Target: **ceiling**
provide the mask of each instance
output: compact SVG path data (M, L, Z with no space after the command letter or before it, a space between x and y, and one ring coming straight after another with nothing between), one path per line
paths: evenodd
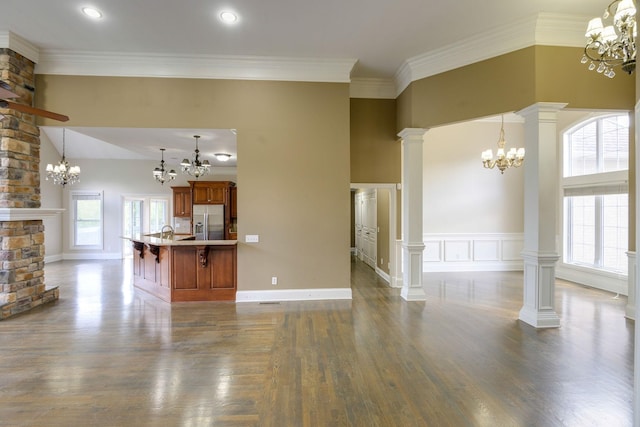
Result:
M201 160L208 160L214 166L224 166L228 167L237 166L236 130L224 129L203 129L135 128L71 127L65 128L64 141L66 157L73 159L107 159L134 160L138 159L149 160L160 160L161 156L160 148L165 148L164 159L170 167L177 168L179 163L185 158L191 160L195 147L195 140L194 135L199 135L198 146L201 156ZM41 130L61 154L63 142L63 127L42 126ZM231 158L224 163L217 161L213 156L217 153L231 154Z
M349 64L351 79L393 79L407 60L456 44L477 41L482 34L492 33L499 27L514 26L523 19L540 14L572 15L581 27L592 16L601 15L609 0L529 0L523 1L489 0L428 1L424 0L268 0L190 0L186 2L163 0L94 0L90 3L77 0L3 0L0 9L0 32L12 32L38 48L41 56L50 53L132 54L139 55L175 55L204 56L221 60L237 58L285 58L289 60L342 61ZM194 133L202 135L202 150L211 154L219 150L236 152L230 145L234 135L229 130L177 129L163 130L77 128L67 136L67 156L74 158L105 156L154 159L159 157L158 148L165 147L170 157L185 157L185 146L192 151ZM234 25L223 24L217 17L223 9L237 12L238 20ZM83 135L100 147L82 152L72 140ZM83 15L81 8L88 5L98 8L104 14L100 20L92 20ZM45 128L44 132L61 150L61 137L52 129Z

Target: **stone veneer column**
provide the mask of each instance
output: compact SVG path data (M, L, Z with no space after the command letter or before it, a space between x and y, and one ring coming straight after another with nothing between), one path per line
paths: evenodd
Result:
M522 254L524 261L524 304L519 314L519 319L537 328L559 327L560 319L555 310L555 266L559 258L556 246L557 214L558 195L557 191L558 175L557 112L567 104L551 103L538 103L516 113L525 118L525 144L526 156L524 164L524 247Z
M423 237L423 149L425 129L417 128L405 128L397 135L402 138L402 220L403 276L403 285L401 291L402 298L408 301L421 301L427 299L422 284L423 252L425 247Z
M0 220L0 320L58 298L58 288L46 289L44 282L44 228L42 219L25 219L23 220ZM0 121L0 209L11 212L8 217L20 217L20 210L33 211L40 208L40 176L39 172L40 154L40 131L36 125L34 116L9 109L1 111L5 118ZM20 97L15 101L31 105L33 99L34 83L34 62L7 48L2 48L0 52L0 79L11 86L11 90Z

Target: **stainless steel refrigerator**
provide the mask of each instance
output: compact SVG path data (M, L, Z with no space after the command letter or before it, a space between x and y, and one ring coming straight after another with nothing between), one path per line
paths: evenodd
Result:
M224 205L193 205L193 233L195 236L196 240L224 240Z

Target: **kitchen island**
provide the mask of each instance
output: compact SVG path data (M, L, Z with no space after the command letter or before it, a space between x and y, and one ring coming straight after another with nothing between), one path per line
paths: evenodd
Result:
M133 260L133 285L167 302L190 301L235 301L237 285L237 240L194 240L194 236L180 235L172 235L164 239L160 233L148 235L141 235L126 238L132 242L134 251Z

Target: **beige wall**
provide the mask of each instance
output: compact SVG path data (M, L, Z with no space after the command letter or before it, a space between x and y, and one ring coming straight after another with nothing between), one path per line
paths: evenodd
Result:
M69 126L234 128L238 130L238 181L239 239L248 234L259 234L259 244L238 244L238 290L329 288L349 288L349 212L349 86L344 84L183 79L86 77L39 75L37 81L37 106L70 115ZM271 276L278 276L278 288L271 285ZM45 120L40 124L59 125Z
M397 183L401 181L401 168L400 163L401 145L398 139L396 129L396 101L385 99L351 99L350 103L351 143L351 183Z
M567 108L612 109L633 110L634 79L623 73L613 79L608 79L596 73L588 71L580 61L583 49L546 46L533 46L413 82L403 93L398 100L399 107L398 130L408 127L419 127L426 128L459 122L504 112L516 111L538 102L568 102Z
M392 184L401 182L401 144L397 135L396 126L397 111L400 107L396 100L380 99L361 99L355 98L350 101L351 141L351 183L381 183ZM401 193L397 191L396 235L399 239L401 235Z

